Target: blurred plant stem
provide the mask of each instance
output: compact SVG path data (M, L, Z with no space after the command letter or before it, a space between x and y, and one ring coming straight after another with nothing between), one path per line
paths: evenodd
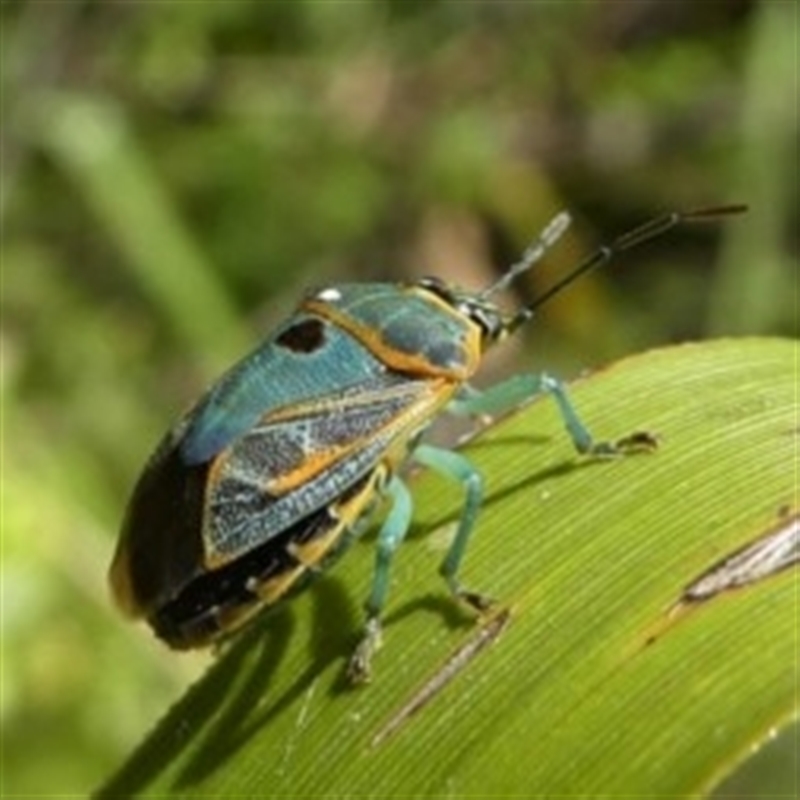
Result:
M791 200L797 193L798 79L797 67L798 7L796 3L769 2L761 4L753 27L741 115L742 141L737 158L731 164L732 197L748 203L751 209L744 224L727 226L715 284L712 288L708 313L708 333L712 335L774 329L794 316L796 329L796 296L784 290L793 285L797 291L797 263L787 248L787 231L792 230L797 241L797 207ZM795 168L787 173L794 156Z
M53 93L41 99L35 122L40 139L58 162L72 177L80 193L120 250L138 283L190 350L199 354L208 374L212 375L248 346L249 340L246 329L230 300L227 289L194 241L161 180L149 165L147 158L130 132L123 111L112 101L71 94ZM190 293L191 303L185 301Z

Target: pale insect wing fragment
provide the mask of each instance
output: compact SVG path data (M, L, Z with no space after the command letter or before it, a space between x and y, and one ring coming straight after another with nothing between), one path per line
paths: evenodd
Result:
M748 585L767 578L795 564L800 562L800 515L795 515L761 537L730 556L720 561L684 589L683 601L695 602L708 599L723 591Z

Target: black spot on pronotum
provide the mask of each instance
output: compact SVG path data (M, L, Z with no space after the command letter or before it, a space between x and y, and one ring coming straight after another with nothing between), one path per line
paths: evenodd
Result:
M324 343L325 339L324 326L322 321L315 319L306 319L289 327L277 337L275 341L279 345L295 352L310 353L319 349Z

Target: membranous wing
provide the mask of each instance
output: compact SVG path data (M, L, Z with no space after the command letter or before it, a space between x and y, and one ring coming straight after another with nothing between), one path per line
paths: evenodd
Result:
M280 408L264 415L249 431L216 457L211 469L206 491L203 538L206 544L206 567L218 567L276 536L340 496L383 459L393 463L403 457L408 439L417 433L451 394L450 386L442 380L418 380L386 371L361 384L317 399Z
M180 592L149 615L149 620L158 636L178 648L202 646L239 627L264 606L274 604L303 582L309 571L316 572L333 554L340 553L351 524L373 504L375 488L383 470L378 466L362 477L332 502L294 523L283 531L215 570L201 573L183 587Z

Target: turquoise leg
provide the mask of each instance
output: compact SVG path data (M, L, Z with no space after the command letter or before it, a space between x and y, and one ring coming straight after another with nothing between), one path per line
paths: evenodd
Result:
M403 482L395 476L390 479L384 491L392 503L391 508L378 536L375 567L372 585L369 597L365 605L367 616L364 635L353 654L348 667L348 678L355 683L363 683L370 679L372 657L381 644L381 629L380 618L388 591L391 561L395 552L402 542L409 528L412 514L412 501L410 493Z
M485 610L492 602L482 595L464 589L458 579L458 572L478 515L483 498L483 478L467 458L456 452L422 444L415 449L412 455L414 460L462 483L465 489L465 501L455 536L443 562L440 567L440 571L454 595L468 603L477 610Z
M474 415L502 413L514 408L539 393L547 393L554 398L568 433L577 451L582 454L605 456L621 455L629 452L655 449L656 441L652 435L644 432L638 432L614 442L606 441L595 441L573 406L562 382L546 373L517 375L484 391L478 391L468 386L448 407L448 411L457 414Z

